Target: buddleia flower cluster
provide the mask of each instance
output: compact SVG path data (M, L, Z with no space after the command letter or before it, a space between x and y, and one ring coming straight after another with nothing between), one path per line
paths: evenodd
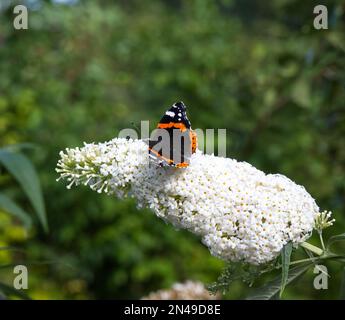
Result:
M152 292L148 295L142 298L142 300L216 300L222 298L218 293L211 295L202 283L198 281L187 280L183 283L175 283L171 288L167 289L162 289L155 292Z
M85 185L96 191L122 198L127 197L134 197L139 208L148 207L160 218L179 228L187 229L200 237L213 255L225 260L259 265L270 261L277 257L285 244L291 242L296 246L310 236L315 224L315 218L320 215L318 206L303 186L298 185L283 175L275 174L266 174L247 163L203 153L199 151L192 155L188 168L160 167L149 162L147 144L141 140L116 138L108 142L85 144L82 148L67 149L61 153L56 169L62 179L66 180L70 189L74 185Z
M332 226L335 221L336 220L331 218L332 214L330 211L323 211L318 214L315 219L315 228L318 232L322 232L322 230L331 226Z

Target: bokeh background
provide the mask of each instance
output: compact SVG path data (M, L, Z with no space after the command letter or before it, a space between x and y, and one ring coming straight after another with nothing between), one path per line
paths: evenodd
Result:
M179 99L189 106L189 116L194 128L227 128L227 156L248 162L269 173L282 173L306 187L322 209L333 210L337 223L328 233L344 233L345 223L345 6L343 1L279 0L265 1L243 0L160 0L104 0L14 1L0 0L0 147L29 142L35 146L24 150L35 166L41 181L50 231L45 233L37 220L29 230L6 211L0 209L0 247L13 246L21 250L0 250L0 282L11 284L13 280L13 268L1 267L22 263L29 265L29 297L36 299L50 299L139 298L154 290L170 287L174 282L190 279L210 283L220 274L224 263L210 255L198 238L184 231L179 231L159 220L148 210L137 210L132 200L122 201L80 187L69 191L57 179L55 168L61 148L81 146L83 142L104 141L115 137L121 129L134 126L142 120L150 120L153 127L168 106ZM337 298L341 272L339 265L329 263L329 290L314 290L312 271L286 290L286 297L298 299L330 299ZM0 179L0 192L10 192L19 204L28 211L33 210L13 179L2 169ZM13 30L13 6L19 2L29 7L29 30ZM314 30L313 25L313 7L321 3L328 7L329 30ZM235 282L226 297L232 299L244 298L250 289L241 282Z

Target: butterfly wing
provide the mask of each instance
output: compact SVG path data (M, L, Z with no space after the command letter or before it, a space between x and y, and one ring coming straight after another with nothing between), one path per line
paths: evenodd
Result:
M166 166L187 167L189 164L190 155L196 151L196 136L194 132L191 128L191 124L186 113L186 107L183 102L176 102L167 110L158 124L156 133L149 142L149 154L152 161L160 166ZM165 135L166 139L162 139L161 132L158 130L165 130ZM164 149L164 143L168 143Z
M179 129L183 130L183 131L191 128L191 124L187 116L186 111L186 107L182 101L181 102L177 102L172 105L170 109L167 110L161 119L157 127L160 128L164 129L173 127Z

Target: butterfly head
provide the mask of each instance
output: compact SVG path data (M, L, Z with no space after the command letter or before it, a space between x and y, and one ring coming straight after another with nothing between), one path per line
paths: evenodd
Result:
M178 112L186 112L186 108L185 104L181 101L174 103L172 107L173 109L177 109Z

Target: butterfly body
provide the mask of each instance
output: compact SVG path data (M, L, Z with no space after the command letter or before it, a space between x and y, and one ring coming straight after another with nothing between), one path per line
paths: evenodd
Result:
M165 113L158 124L155 132L149 142L149 155L151 160L159 166L172 166L180 168L188 167L191 155L196 152L197 144L197 138L196 133L192 130L190 122L186 114L186 107L183 102L176 102Z

